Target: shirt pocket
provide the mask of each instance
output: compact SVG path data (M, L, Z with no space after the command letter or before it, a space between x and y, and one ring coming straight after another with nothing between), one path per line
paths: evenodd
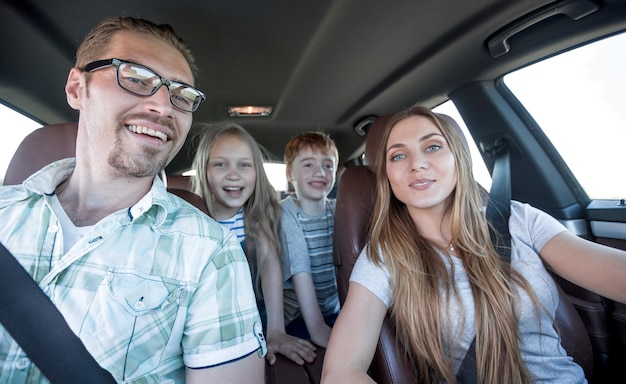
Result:
M154 276L141 275L134 273L118 273L111 273L108 282L108 290L110 295L117 300L122 307L130 315L134 317L146 315L159 310L163 305L167 303L172 289L172 284L165 283L161 278Z
M185 298L189 296L186 284L162 277L126 271L109 271L97 290L81 330L81 338L85 337L91 340L90 344L95 348L92 352L102 366L108 369L117 378L131 381L146 375L154 374L161 365L182 366L182 352L180 342L182 336L187 304Z

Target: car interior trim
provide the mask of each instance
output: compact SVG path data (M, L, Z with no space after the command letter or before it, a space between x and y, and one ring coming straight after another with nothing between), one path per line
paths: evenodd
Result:
M590 226L591 224L592 233L597 237L613 238L614 239L626 240L626 223L614 222L591 221Z

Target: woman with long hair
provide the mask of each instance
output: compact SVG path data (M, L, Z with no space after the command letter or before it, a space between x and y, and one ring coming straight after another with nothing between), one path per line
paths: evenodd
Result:
M457 373L474 337L478 381L484 383L531 383L536 382L585 383L583 370L566 353L553 326L559 295L555 284L543 263L565 279L619 302L626 302L626 252L586 241L572 234L552 217L526 204L512 201L509 225L512 240L510 264L501 260L491 241L480 188L473 178L470 154L460 131L453 126L450 118L418 106L392 116L386 127L376 159L377 195L367 244L354 266L346 300L332 332L324 364L323 381L327 383L372 382L366 374L374 354L383 320L388 311L396 328L397 338L413 365L416 383L458 383Z

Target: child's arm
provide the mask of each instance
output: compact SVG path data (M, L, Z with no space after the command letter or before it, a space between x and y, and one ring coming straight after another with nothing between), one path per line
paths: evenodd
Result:
M331 329L325 322L318 303L313 281L310 273L301 272L292 276L294 287L302 315L308 331L311 336L311 340L316 344L322 347L326 348L331 333Z
M257 242L257 258L263 294L267 315L267 343L268 349L267 360L270 365L274 364L276 360L275 353L280 353L300 365L304 364L305 360L310 363L315 359L316 355L314 346L308 341L295 337L286 334L284 322L283 291L282 281L283 281L281 268L278 256L275 247L271 246L266 236L260 235Z

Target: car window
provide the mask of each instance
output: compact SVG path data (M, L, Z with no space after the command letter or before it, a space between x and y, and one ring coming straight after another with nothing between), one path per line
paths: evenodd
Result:
M469 144L473 167L473 174L475 179L481 186L487 190L490 190L492 181L491 176L481 155L480 152L466 126L460 114L452 101L450 99L432 110L436 112L445 114L453 118L459 125Z
M0 103L0 120L3 126L2 140L0 142L0 186L2 183L8 166L17 148L23 139L35 129L41 126L41 124L7 107Z
M530 113L552 143L591 199L617 199L626 198L626 179L620 170L622 165L626 163L626 64L626 32L567 52L505 75L504 82Z

